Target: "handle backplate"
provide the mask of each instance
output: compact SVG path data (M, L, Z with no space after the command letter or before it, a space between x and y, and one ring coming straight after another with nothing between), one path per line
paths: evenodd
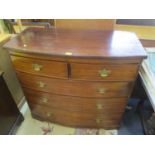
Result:
M110 75L111 71L106 69L101 69L103 70L99 70L99 75L102 77L108 77Z
M46 85L47 84L41 81L38 81L37 84L39 88L44 88Z
M106 93L106 89L104 88L98 88L98 92L101 94L105 94Z
M38 71L40 71L43 67L43 65L34 63L33 65L32 63L33 70Z

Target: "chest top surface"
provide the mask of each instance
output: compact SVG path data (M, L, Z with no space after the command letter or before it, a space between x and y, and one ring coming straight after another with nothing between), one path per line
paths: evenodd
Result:
M138 57L142 58L146 57L146 53L137 37L134 33L130 32L120 31L114 31L92 30L78 30L58 29L54 28L50 29L36 28L29 28L17 36L13 38L4 45L4 48L10 49L16 51L25 53L42 54L57 56L65 56L66 52L72 53L72 57L90 57L109 58Z

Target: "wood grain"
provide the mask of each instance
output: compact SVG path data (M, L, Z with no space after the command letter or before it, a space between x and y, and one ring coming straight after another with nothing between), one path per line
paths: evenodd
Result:
M16 70L23 72L30 73L36 75L38 75L50 77L65 78L67 79L68 77L67 63L64 62L50 61L45 60L41 59L27 58L16 56L11 56L12 62ZM41 66L42 67L38 70L37 71L37 66L35 71L35 65L37 65Z
M135 77L136 79L138 68L140 67L137 65L131 65L133 64L127 65L110 65L112 64L106 65L101 65L89 64L85 64L71 63L71 78L79 80L80 79L85 80L102 81L134 81ZM109 72L107 76L103 77L101 75L101 71L103 71L104 70L108 72Z
M101 127L106 129L107 128L117 128L121 119L122 115L122 113L120 113L118 114L117 112L112 114L113 115L101 114L91 114L75 112L71 112L62 110L50 109L46 107L40 106L36 107L38 108L31 108L32 112L33 115L37 115L43 119L45 119L54 122L69 126L78 127L82 127L101 128Z
M24 88L24 92L27 98L29 105L35 109L37 106L41 105L45 107L60 109L60 110L77 111L87 113L103 113L107 111L111 113L119 112L123 112L127 102L127 98L92 98L76 97L60 95L56 95L54 94L41 92L39 91L35 91L31 89Z
M18 52L18 51L11 50L11 52L9 49L10 55L14 56L18 56L27 58L40 59L52 61L66 62L70 63L74 62L72 63L78 63L95 64L100 64L105 65L109 64L113 65L112 64L116 65L121 64L119 65L126 64L137 64L141 63L143 59L141 58L134 57L130 58L116 58L118 59L114 58L109 58L111 57L107 58L106 57L104 58L94 58L72 57L68 56L70 57L64 56L65 57L56 56L52 56L46 55L40 54L42 53L35 55L37 54L31 53L32 54L26 53L24 53L21 51Z
M70 52L72 53L71 57L75 57L106 58L104 57L117 59L120 58L136 58L134 57L142 58L146 58L146 53L138 39L134 33L121 31L113 31L91 30L81 30L59 29L53 29L33 28L29 28L16 37L12 38L9 42L4 45L5 48L18 51L24 53L31 53L48 55L53 56L60 56L64 57L66 52Z
M99 82L79 81L67 80L59 79L55 79L38 76L35 76L30 74L20 73L18 72L17 74L20 81L23 86L29 88L45 92L49 92L55 94L69 95L73 96L86 97L128 97L131 87L132 89L133 83L131 82ZM46 85L42 88L41 89L38 85L39 82L41 82L45 84ZM99 90L101 89L105 90L105 93L100 93Z

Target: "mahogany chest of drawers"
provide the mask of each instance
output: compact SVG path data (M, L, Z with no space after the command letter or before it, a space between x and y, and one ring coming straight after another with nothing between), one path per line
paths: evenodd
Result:
M82 127L103 128L107 129L118 128L127 102L130 95L142 61L146 56L145 51L134 33L119 31L84 30L47 29L37 28L29 28L11 40L4 46L10 53L13 65L26 97L32 113L33 117L57 123L68 126L77 127Z

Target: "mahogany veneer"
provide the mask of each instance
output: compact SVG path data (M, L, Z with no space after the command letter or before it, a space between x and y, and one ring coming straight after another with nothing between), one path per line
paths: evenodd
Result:
M101 82L83 81L67 80L50 78L38 76L36 76L29 74L25 73L21 73L17 72L17 74L22 85L22 86L33 89L39 91L48 92L48 93L52 92L53 94L57 94L73 96L86 97L128 97L130 91L133 85L132 82Z
M24 91L26 95L28 100L31 101L30 106L35 109L38 105L43 106L65 110L74 111L79 111L95 113L99 113L106 112L106 111L113 112L117 111L120 112L124 111L125 104L127 100L127 98L94 98L76 97L63 95L59 95L48 93L38 91L34 92L34 90L24 88ZM119 103L119 107L118 105Z
M142 61L146 56L144 49L134 33L129 32L117 31L87 30L52 29L33 28L29 28L8 42L4 47L9 50L11 56L12 62L29 104L33 116L36 118L75 127L82 127L105 128L109 129L114 128L118 128L127 102L130 95Z

